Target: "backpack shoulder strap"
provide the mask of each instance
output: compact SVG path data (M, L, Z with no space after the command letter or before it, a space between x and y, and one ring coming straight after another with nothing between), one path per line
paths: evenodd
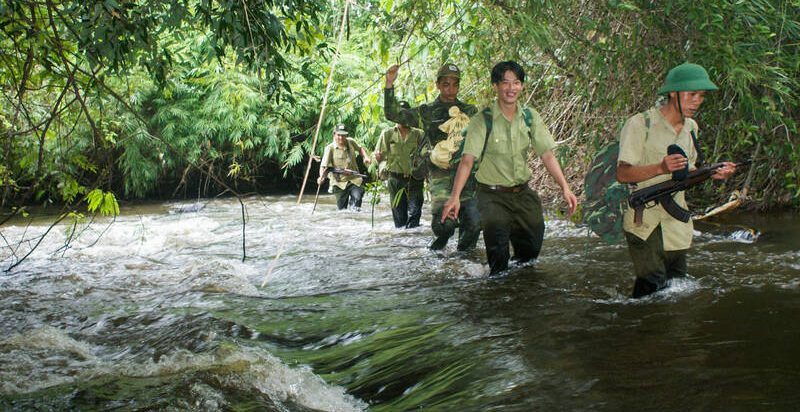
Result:
M349 156L349 161L348 168L356 162L357 152L355 147L355 143L351 140L347 138L347 145Z
M523 119L527 127L530 128L532 125L533 119L533 115L530 108L526 106L525 106L523 110Z
M690 132L692 139L693 144L697 153L697 158L695 164L696 168L697 167L701 166L704 162L704 155L697 139L696 132L693 128Z
M493 121L490 107L486 106L482 111L486 128L486 131L484 143L479 161L479 162L483 160L484 153L485 153L489 138L490 134L491 134Z

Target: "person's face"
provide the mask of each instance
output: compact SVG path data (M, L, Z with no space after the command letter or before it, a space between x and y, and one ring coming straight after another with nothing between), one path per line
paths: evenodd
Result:
M338 134L334 134L334 139L338 146L344 146L346 143L346 135Z
M523 83L519 80L514 72L508 69L503 75L503 77L499 82L492 85L497 95L498 101L504 104L511 105L516 104L517 101L523 89Z
M680 107L685 117L693 117L699 109L704 100L705 91L684 91L680 92L671 92L672 99L680 99Z
M436 84L438 89L440 93L440 99L444 102L453 102L456 100L459 88L459 79L454 77L446 76L439 79Z

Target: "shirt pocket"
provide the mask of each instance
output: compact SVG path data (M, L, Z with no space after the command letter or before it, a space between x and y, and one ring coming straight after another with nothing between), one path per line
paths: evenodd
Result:
M507 138L502 136L498 137L494 130L489 137L486 142L487 147L485 148L485 152L489 154L507 156L511 154L510 142Z
M661 163L664 157L667 156L667 147L663 146L650 144L646 144L643 151L644 157L640 165L646 165L658 163Z

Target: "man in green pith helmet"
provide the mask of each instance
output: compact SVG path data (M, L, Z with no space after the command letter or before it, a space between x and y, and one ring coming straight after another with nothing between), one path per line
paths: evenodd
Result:
M393 218L396 228L413 228L419 226L423 201L423 191L424 181L413 177L411 173L412 169L412 155L419 145L423 137L423 131L397 122L395 127L383 130L373 153L376 161L380 162L379 169L387 174L386 179L389 192ZM404 101L399 106L403 109L407 109L411 106Z
M348 132L343 124L338 124L334 130L333 142L325 147L323 157L321 161L317 183L322 184L326 178L329 179L329 191L335 195L338 210L349 208L358 211L361 206L364 190L362 186L364 182L362 177L354 175L353 173L360 173L356 158L360 154L365 164L369 164L371 160L366 151L353 139L348 137Z
M473 116L468 126L462 156L458 166L451 195L443 209L443 216L458 216L460 212L459 196L466 183L475 163L479 162L475 177L477 181L477 201L482 223L484 241L491 274L496 274L506 269L510 258L509 243L514 247L514 260L523 263L537 258L540 252L545 228L541 202L536 192L527 185L532 175L528 165L528 155L532 151L539 155L546 169L561 188L570 215L574 212L579 202L570 189L553 151L555 142L539 114L518 101L522 93L525 76L523 68L515 61L505 61L494 66L491 72L491 82L497 98L487 113L490 117L492 128L487 132L487 123L482 115Z
M432 229L435 237L429 246L433 250L440 250L444 248L457 227L459 231L459 237L457 249L461 251L474 249L480 234L480 219L473 193L463 193L463 213L457 218L441 219L443 206L450 194L452 183L451 172L430 162L430 151L438 143L446 139L448 135L439 128L451 118L450 109L456 106L461 113L471 116L478 110L473 105L462 102L457 97L460 84L461 73L457 66L449 63L442 66L437 73L436 86L440 93L435 101L412 108L404 109L399 106L394 91L394 83L398 75L399 65L393 65L387 70L384 97L384 111L387 119L396 123L405 124L422 129L424 133L422 141L414 155L412 174L419 179L427 179L432 205Z
M698 125L693 119L703 102L706 92L719 89L710 79L705 69L697 64L685 63L671 69L657 94L667 96L666 103L630 117L625 123L621 132L617 174L617 180L622 183L636 184L637 190L669 180L672 173L694 168L696 160L703 158L697 138ZM644 209L641 225L634 222L634 209L625 210L623 228L634 268L635 278L632 297L639 298L666 287L669 279L685 277L687 271L686 254L691 245L693 233L692 221L683 222L673 217L660 204ZM728 179L735 171L736 163L725 162L724 166L716 171L712 179ZM687 208L683 191L674 195L675 202L682 208ZM678 153L668 154L668 146L675 144L679 146L686 155Z

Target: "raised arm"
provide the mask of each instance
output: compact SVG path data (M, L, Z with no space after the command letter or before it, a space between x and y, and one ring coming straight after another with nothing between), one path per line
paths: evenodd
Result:
M404 109L400 107L395 95L394 82L397 77L399 69L399 65L393 65L386 71L386 80L384 94L384 114L387 120L397 123L408 125L415 127L422 128L419 111L419 107Z

